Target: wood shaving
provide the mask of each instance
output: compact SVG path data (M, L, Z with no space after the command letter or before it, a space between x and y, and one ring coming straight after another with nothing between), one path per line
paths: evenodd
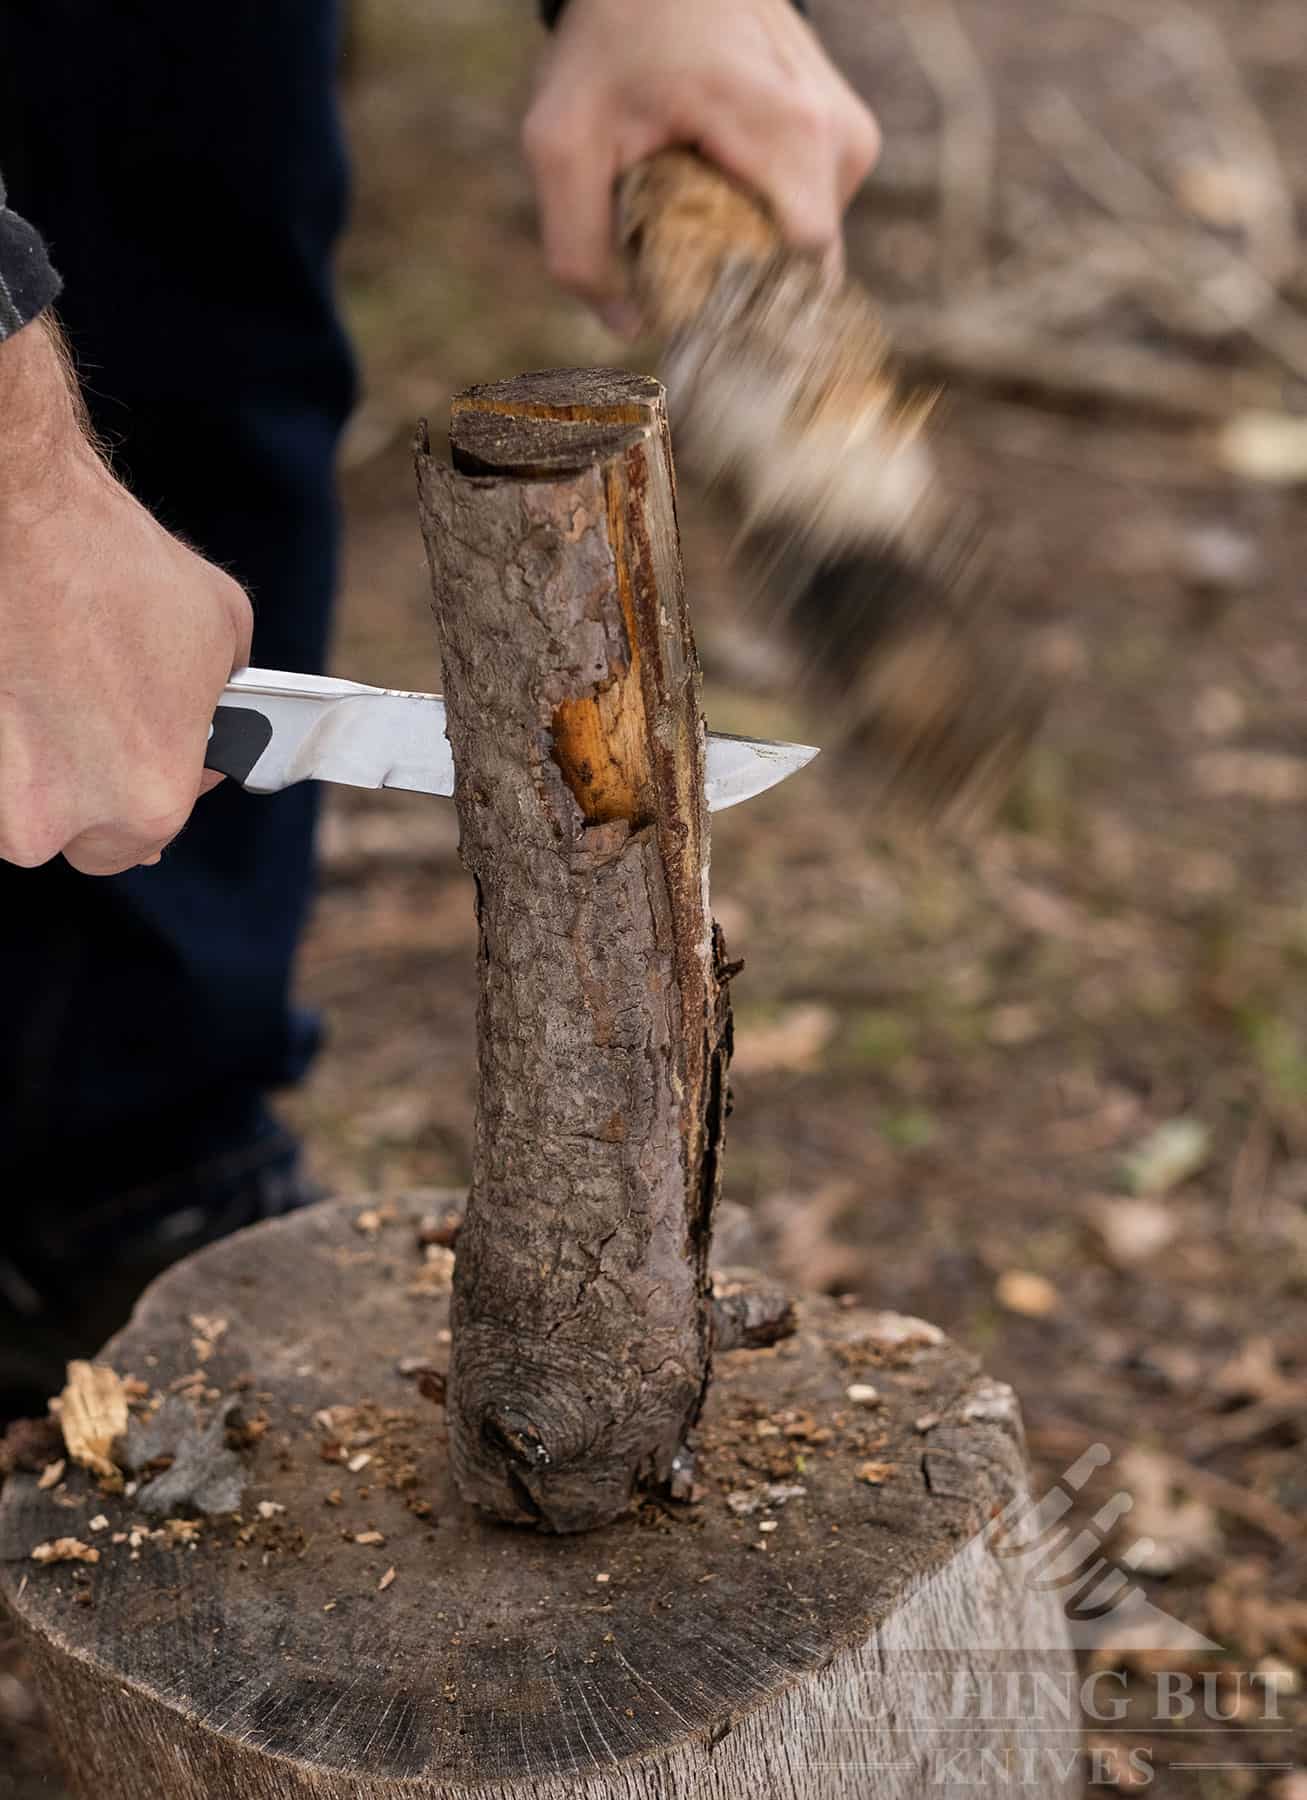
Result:
M37 1484L38 1490L47 1491L57 1486L63 1478L66 1468L66 1460L61 1458L47 1465L40 1475Z
M195 1314L190 1317L189 1322L192 1329L203 1339L215 1345L229 1330L229 1321L224 1317L199 1314Z
M100 1551L75 1538L65 1537L39 1544L31 1552L31 1559L41 1565L47 1565L67 1562L98 1563L100 1559Z
M396 1578L397 1571L395 1567L390 1566L377 1584L377 1592L384 1592L392 1585Z
M127 1394L121 1379L113 1369L75 1360L68 1365L68 1383L61 1397L61 1420L65 1443L74 1461L98 1476L112 1481L120 1478L120 1472L112 1457L113 1443L127 1432L128 1424Z

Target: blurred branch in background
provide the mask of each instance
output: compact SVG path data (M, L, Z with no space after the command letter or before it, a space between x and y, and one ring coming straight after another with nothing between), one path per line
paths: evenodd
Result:
M1285 375L1307 384L1307 319L1285 293L1303 266L1294 195L1271 133L1220 30L1184 0L1093 0L1076 11L1076 66L1059 79L1057 58L1048 57L1016 95L994 83L953 0L904 1L896 15L936 104L935 130L891 140L884 170L865 194L864 215L921 204L933 188L938 228L932 259L934 294L918 279L887 310L903 358L935 375L1038 392L1060 400L1132 406L1179 418L1219 418L1242 408L1282 405ZM875 259L875 229L868 224L858 242ZM1128 95L1130 105L1094 105L1104 93ZM1265 356L1239 355L1241 340Z

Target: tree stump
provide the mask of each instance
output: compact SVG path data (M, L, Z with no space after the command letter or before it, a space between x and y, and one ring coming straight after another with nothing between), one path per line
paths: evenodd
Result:
M161 1277L101 1359L160 1394L184 1389L205 1418L239 1395L249 1484L237 1517L173 1526L77 1470L45 1492L31 1475L12 1477L0 1501L0 1592L28 1642L73 1787L90 1800L463 1800L482 1793L498 1800L903 1800L1026 1791L1063 1800L1076 1793L1074 1682L1057 1595L1019 1577L984 1526L1000 1508L1025 1505L1025 1468L1016 1402L930 1326L816 1300L799 1303L797 1334L769 1348L720 1354L698 1430L698 1498L682 1505L652 1499L621 1521L562 1537L492 1523L456 1495L440 1410L417 1390L416 1360L443 1370L448 1358L448 1256L427 1260L407 1210L331 1203L220 1242ZM70 1535L100 1552L97 1564L33 1562L32 1549ZM877 1404L855 1404L848 1388L875 1387Z
M447 1800L476 1793L523 1800L823 1800L997 1791L1018 1780L1054 1797L1076 1793L1074 1687L1061 1609L992 1528L1027 1503L1017 1404L930 1325L809 1300L790 1313L774 1283L710 1274L731 1037L724 954L706 908L708 838L697 664L682 589L668 433L656 382L604 372L541 375L467 393L454 404L452 468L419 449L420 496L442 636L463 859L475 877L479 923L478 1105L472 1183L456 1245L395 1206L326 1205L216 1244L160 1278L107 1352L139 1414L119 1448L96 1446L89 1473L13 1478L0 1502L0 1592L28 1636L72 1781L87 1800ZM99 1376L92 1417L125 1417L116 1382Z

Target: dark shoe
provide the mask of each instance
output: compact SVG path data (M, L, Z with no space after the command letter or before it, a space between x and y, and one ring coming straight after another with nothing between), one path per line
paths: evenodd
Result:
M159 1273L181 1258L248 1225L286 1214L322 1198L324 1193L301 1173L297 1143L281 1129L256 1144L208 1163L187 1179L170 1180L164 1189L153 1185L31 1232L13 1256L0 1244L0 1433L11 1418L44 1416L49 1398L62 1390L68 1360L92 1356L126 1321L140 1293Z

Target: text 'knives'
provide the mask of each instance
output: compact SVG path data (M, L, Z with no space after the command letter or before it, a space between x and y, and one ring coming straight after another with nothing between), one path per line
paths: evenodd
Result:
M276 792L308 778L362 787L399 789L449 796L454 792L454 766L445 730L445 708L442 696L377 688L329 677L248 668L235 674L214 716L205 764L256 793ZM818 753L814 747L708 733L705 787L710 812L722 810L764 792L804 766Z

